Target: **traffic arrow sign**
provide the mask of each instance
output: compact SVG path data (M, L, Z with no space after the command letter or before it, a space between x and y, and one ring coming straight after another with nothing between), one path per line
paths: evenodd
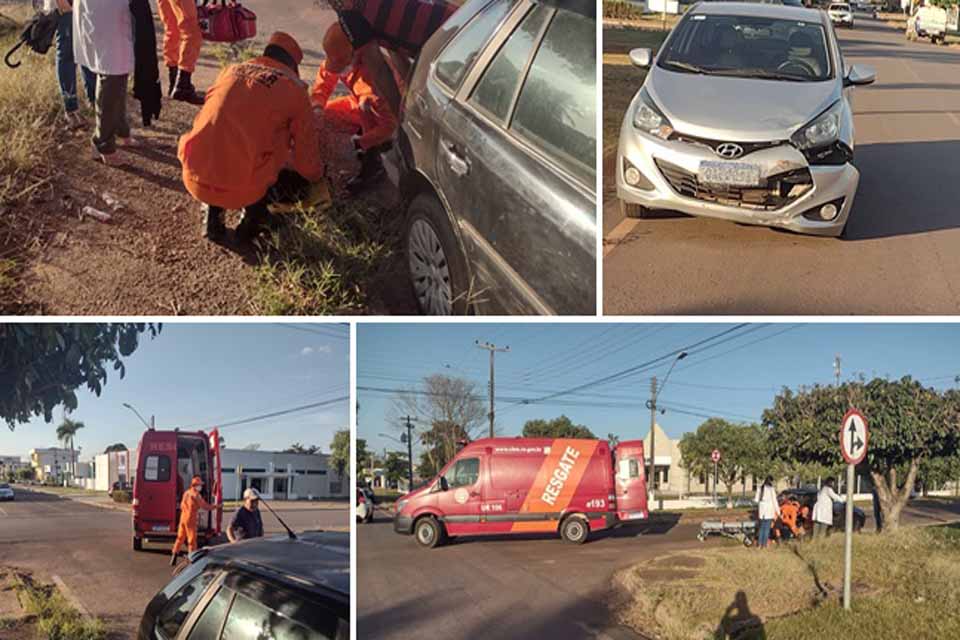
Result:
M842 421L839 435L842 455L848 464L856 465L863 461L866 456L869 435L866 418L856 409L851 409L845 415Z

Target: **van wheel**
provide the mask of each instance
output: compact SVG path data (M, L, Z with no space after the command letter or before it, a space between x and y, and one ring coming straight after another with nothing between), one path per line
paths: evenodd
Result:
M142 538L141 538L134 536L133 539L133 544L132 546L134 551L142 551Z
M469 285L466 259L452 230L446 211L436 197L428 194L420 194L414 198L408 209L404 236L409 279L415 299L422 313L429 315L464 315L471 309L468 301Z
M414 527L414 535L417 542L421 547L428 548L434 548L442 544L445 537L442 525L433 516L425 516L418 520Z
M576 544L583 544L587 539L589 532L589 526L585 519L579 516L570 516L561 523L560 534L562 539L568 542Z
M625 202L620 199L620 206L622 215L627 218L635 219L650 218L650 210L646 207L639 205Z

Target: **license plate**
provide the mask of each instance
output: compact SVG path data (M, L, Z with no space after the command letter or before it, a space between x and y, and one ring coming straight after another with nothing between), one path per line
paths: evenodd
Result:
M703 183L715 185L749 187L756 187L761 185L759 165L747 163L715 161L702 161L699 166L698 180Z
M152 531L157 532L168 532L171 530L170 529L169 525L153 525L151 528Z

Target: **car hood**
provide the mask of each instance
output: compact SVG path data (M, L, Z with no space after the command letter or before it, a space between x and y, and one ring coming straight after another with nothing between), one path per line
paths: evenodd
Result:
M677 132L706 139L742 142L762 142L789 139L793 133L825 110L840 98L839 83L832 79L820 82L794 82L705 75L677 72L654 67L645 84L648 93Z

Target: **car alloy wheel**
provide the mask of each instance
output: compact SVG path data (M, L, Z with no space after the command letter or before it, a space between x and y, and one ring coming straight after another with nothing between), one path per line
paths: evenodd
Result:
M415 294L422 309L431 315L450 315L453 310L451 281L448 260L437 234L431 225L424 219L416 219L411 226L408 238L408 263Z

